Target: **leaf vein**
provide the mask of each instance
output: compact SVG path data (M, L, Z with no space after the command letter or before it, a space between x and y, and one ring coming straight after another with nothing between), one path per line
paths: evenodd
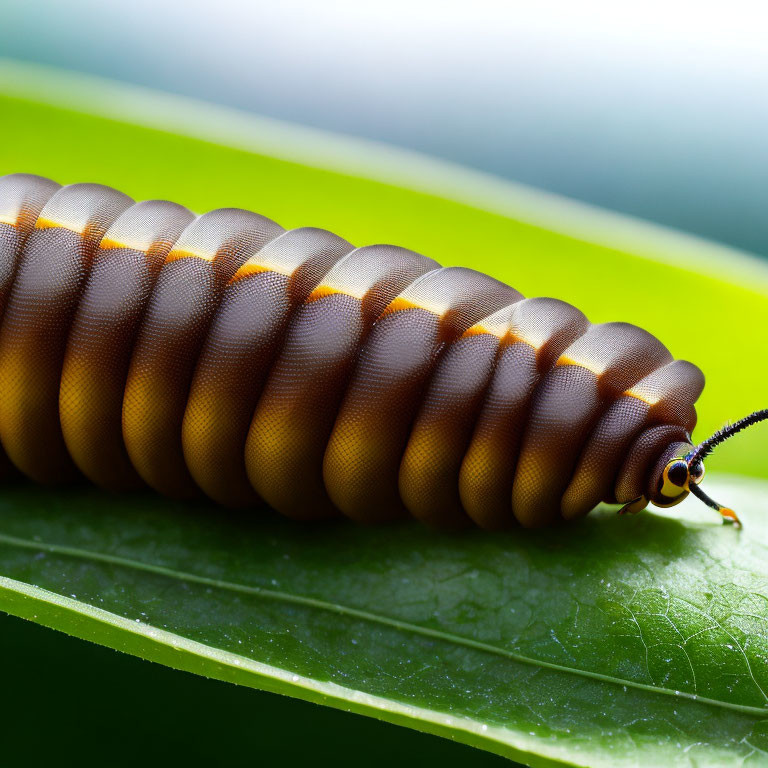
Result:
M768 711L768 707L758 707L702 697L685 691L674 691L670 689L547 661L442 630L431 628L363 610L311 597L218 579L124 557L63 545L31 540L0 533L0 543L15 547L108 564L163 576L169 578L241 594L283 602L333 613L483 652L503 657L518 663L653 693L678 697L751 715L765 716Z

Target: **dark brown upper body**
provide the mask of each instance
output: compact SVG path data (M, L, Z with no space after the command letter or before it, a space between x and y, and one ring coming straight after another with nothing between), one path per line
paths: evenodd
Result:
M692 363L674 360L659 339L625 322L591 325L578 309L552 298L525 299L510 286L470 269L443 268L430 259L395 246L356 247L318 228L287 231L268 219L246 211L223 209L196 217L181 206L162 201L136 202L114 190L90 183L63 187L38 177L19 174L0 178L0 440L11 463L38 482L58 482L83 474L101 486L117 489L149 485L163 493L182 498L204 493L221 504L241 506L265 502L298 519L340 514L371 523L410 514L433 525L534 526L583 516L601 501L627 503L643 498L660 503L661 472L671 457L687 453L704 376Z

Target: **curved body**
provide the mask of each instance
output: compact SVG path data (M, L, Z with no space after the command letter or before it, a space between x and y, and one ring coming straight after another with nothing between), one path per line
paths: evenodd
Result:
M202 494L228 506L254 505L263 500L286 515L302 519L343 514L358 521L379 522L410 514L433 525L536 526L583 516L601 501L626 503L655 496L652 480L660 462L689 449L703 377L698 367L675 359L653 335L628 323L590 324L578 309L552 298L526 299L512 287L470 269L450 268L401 247L378 245L356 248L331 232L315 229L286 230L270 220L251 212L223 208L198 217L172 202L137 202L107 187L85 183L63 187L39 177L19 174L0 178L0 441L12 465L40 483L59 482L83 475L104 488L123 489L149 485L165 495L184 498Z

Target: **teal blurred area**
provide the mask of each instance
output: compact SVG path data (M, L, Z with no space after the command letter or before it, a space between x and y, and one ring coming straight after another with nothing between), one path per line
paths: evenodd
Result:
M744 0L723 4L653 0L639 5L596 0L516 3L505 0L386 1L238 0L139 0L109 4L94 0L3 0L0 55L93 73L242 108L264 115L405 146L561 194L657 222L768 256L768 99L768 49L765 39L768 5Z

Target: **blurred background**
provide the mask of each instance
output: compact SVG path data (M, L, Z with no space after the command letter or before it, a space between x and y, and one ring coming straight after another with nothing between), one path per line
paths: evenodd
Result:
M471 2L258 0L135 0L115 3L97 0L1 0L0 55L103 76L197 98L304 125L390 143L768 256L768 45L765 34L768 11L762 2L575 2L475 0ZM502 760L433 738L358 717L178 673L75 640L64 641L49 631L6 616L0 622L5 698L17 704L5 719L6 741L60 765L93 765L97 754L109 765L169 759L190 764L235 765L265 761L358 763L363 755L368 765L426 762L500 765ZM88 746L76 762L67 762L76 744ZM40 722L46 725L46 740L39 739Z
M2 0L0 54L110 77L248 110L267 116L404 146L541 188L691 232L761 254L768 254L768 131L768 49L765 32L768 13L764 3L738 1L726 3L649 0L643 3L489 0L370 0L215 0L132 0L128 3L93 0Z

